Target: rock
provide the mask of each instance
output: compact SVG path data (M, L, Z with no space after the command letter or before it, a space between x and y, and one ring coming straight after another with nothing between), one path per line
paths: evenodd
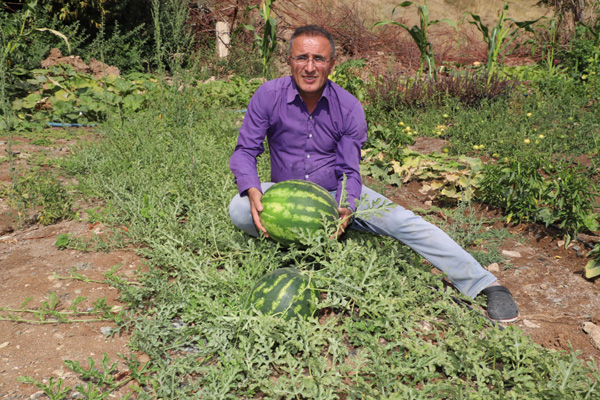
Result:
M488 264L487 269L488 271L493 273L501 271L498 263L493 263L489 265Z
M113 327L100 327L100 330L103 335L108 337L110 335L112 328Z
M144 364L151 360L149 356L145 354L142 354L137 357L137 361L142 364Z
M523 323L526 327L531 328L540 328L540 326L528 320L523 320Z
M505 256L513 258L520 258L521 256L521 254L520 253L516 251L502 250L502 255Z
M589 334L592 341L596 348L600 349L600 327L591 322L587 322L583 324L583 331Z

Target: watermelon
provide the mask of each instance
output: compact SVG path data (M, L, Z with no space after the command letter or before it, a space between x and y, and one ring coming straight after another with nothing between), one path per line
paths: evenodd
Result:
M299 230L307 230L313 233L323 228L323 218L333 223L339 217L337 203L327 190L315 183L302 180L287 180L275 184L266 190L261 200L263 208L260 218L262 224L271 238L280 243L287 246L293 243L300 244Z
M294 317L300 317L305 318L313 315L316 309L317 299L317 292L313 287L308 276L297 269L289 268L279 268L261 278L256 284L250 293L246 305L246 309L251 309L252 307L265 315L271 315L281 317L287 320Z

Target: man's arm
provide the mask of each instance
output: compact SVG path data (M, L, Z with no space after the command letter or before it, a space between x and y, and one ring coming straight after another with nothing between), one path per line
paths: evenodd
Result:
M258 230L263 232L267 236L266 231L260 220L260 214L263 209L261 202L262 195L260 182L257 170L257 157L264 152L264 141L269 124L268 109L263 104L264 100L264 89L261 85L250 101L248 107L238 138L237 144L229 162L229 166L235 177L235 181L238 187L239 195L247 195L249 199L253 220Z
M367 127L364 112L360 103L356 103L355 108L348 113L346 120L346 131L339 140L336 158L336 175L338 179L337 196L338 204L341 199L344 179L344 174L346 177L346 186L347 198L349 205L339 209L340 216L344 221L342 228L345 229L350 220L350 216L356 208L356 203L360 196L362 189L362 180L360 176L360 156L362 146L366 140L367 134Z
M265 107L265 90L262 85L258 89L249 102L248 109L241 126L236 146L232 155L229 161L229 166L235 177L235 181L237 185L240 195L246 192L251 188L257 188L260 192L260 182L257 170L257 157L264 152L264 142L269 124L268 112L268 107Z

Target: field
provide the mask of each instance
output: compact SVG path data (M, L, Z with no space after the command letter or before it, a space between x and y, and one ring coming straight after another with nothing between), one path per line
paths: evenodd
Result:
M248 100L263 79L204 66L194 71L172 67L170 73L140 73L102 78L57 65L28 71L28 93L2 104L4 122L0 139L0 392L6 398L247 398L388 398L599 399L600 325L600 279L587 276L600 238L598 183L600 60L591 61L579 72L567 62L543 64L549 55L518 53L493 65L500 74L488 77L485 57L466 60L436 58L438 77L418 68L419 52L397 59L383 47L364 57L343 54L331 78L363 100L369 124L369 140L363 150L364 183L443 228L511 289L522 313L518 322L500 327L486 319L481 300L473 301L457 292L440 274L403 244L383 238L349 231L337 242L324 235L306 238L307 248L283 248L270 240L250 238L231 225L227 208L237 189L227 165ZM253 284L268 271L290 264L309 273L320 293L319 313L312 318L286 321L245 311L243 305ZM281 47L270 66L269 74L286 74ZM269 180L268 155L259 158L259 173L263 181ZM50 120L85 125L78 127L48 127ZM467 54L481 56L482 39ZM13 92L8 80L2 80L2 92ZM381 27L387 33L399 26Z

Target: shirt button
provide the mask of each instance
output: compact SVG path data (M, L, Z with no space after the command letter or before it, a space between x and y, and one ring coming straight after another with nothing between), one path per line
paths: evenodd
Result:
M307 154L306 158L310 158L310 154Z
M309 120L312 120L313 118L312 114L310 117L309 115Z
M309 138L313 138L311 137L314 135L310 134L308 136Z
M308 179L309 177L309 176L307 173L305 176L305 179Z

